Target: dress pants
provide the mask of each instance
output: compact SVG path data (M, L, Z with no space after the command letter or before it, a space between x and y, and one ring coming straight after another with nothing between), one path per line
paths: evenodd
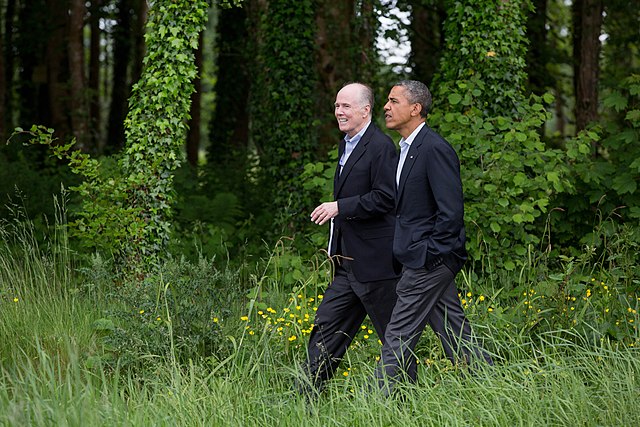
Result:
M344 260L336 267L334 279L324 294L323 300L317 310L314 325L310 336L308 348L307 374L317 391L321 390L325 382L332 377L347 349L358 332L365 316L369 316L378 335L383 342L387 325L397 298L395 286L397 279L385 280L364 283L357 281L351 270L349 260Z
M404 376L411 381L415 381L417 376L417 365L414 350L425 327L428 323L441 340L445 354L454 364L457 358L469 363L476 358L492 364L491 358L473 341L471 328L465 317L458 295L453 272L443 263L429 270L425 268L413 269L405 267L402 276L397 285L398 299L392 314L391 320L387 328L380 362L376 370L376 375L381 389L387 393L391 392L394 384Z

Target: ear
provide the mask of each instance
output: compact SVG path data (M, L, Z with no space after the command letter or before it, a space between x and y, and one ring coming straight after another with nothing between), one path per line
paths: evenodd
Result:
M368 104L364 106L363 110L364 114L363 117L366 117L370 115L371 111L371 106Z
M422 105L418 103L414 103L412 108L411 115L412 116L420 116L421 111L422 109Z

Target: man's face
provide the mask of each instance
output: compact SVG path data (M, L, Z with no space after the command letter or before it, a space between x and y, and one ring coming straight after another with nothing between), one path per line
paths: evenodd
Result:
M340 130L345 133L351 138L359 132L369 120L369 114L370 106L366 105L362 106L362 101L359 95L360 88L356 85L348 85L341 89L336 96L335 107L335 115Z
M399 132L402 136L406 137L403 131L415 128L414 123L419 117L420 108L418 104L411 104L405 94L406 90L403 86L394 86L389 93L387 102L384 106L385 116L385 122L388 129L395 130Z

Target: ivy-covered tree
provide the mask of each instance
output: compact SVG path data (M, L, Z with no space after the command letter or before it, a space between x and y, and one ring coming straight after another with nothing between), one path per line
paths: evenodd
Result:
M264 193L264 207L270 219L281 217L281 224L287 227L290 233L303 221L308 222L306 213L313 201L306 200L298 178L306 163L313 159L317 144L314 97L317 85L317 77L315 63L315 36L314 32L315 4L313 0L270 0L264 2L260 11L255 11L257 18L256 61L250 95L252 136L260 158L261 186ZM270 225L269 229L277 233L281 232Z

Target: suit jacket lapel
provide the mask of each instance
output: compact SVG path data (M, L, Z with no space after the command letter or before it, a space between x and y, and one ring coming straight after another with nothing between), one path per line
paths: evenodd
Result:
M418 134L411 144L408 150L400 177L397 192L397 199L399 200L402 195L408 177L419 155L419 147L423 144L426 134L426 124Z
M338 161L334 175L334 183L333 187L334 191L334 198L338 197L337 196L338 188L338 182L341 174L340 173L340 166L339 162L345 150L346 144L346 143L343 137L340 142L339 144Z
M373 124L372 122L348 158L347 162L344 166L341 175L339 172L340 166L338 165L336 176L337 180L336 182L334 196L337 196L339 193L353 167L366 150L366 146L370 141L373 130ZM341 147L345 146L344 138L341 143ZM339 159L342 155L344 149L339 152Z

